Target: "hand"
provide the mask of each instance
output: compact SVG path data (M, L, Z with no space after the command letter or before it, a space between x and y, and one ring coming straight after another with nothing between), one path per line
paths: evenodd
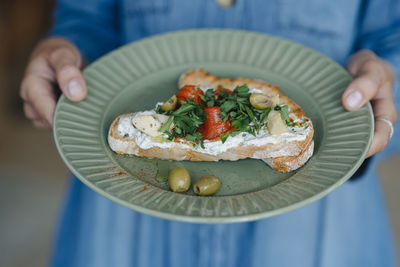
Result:
M381 120L376 119L383 118L388 120L394 124L398 118L398 114L394 102L392 91L395 80L395 73L389 65L369 50L363 50L354 54L350 59L347 65L347 69L354 78L345 91L342 96L342 103L345 109L349 111L353 111L358 109L370 100L371 102L375 119L375 127L373 140L367 157L371 156L385 149L390 139L391 130L388 124Z
M40 42L33 52L30 59L24 76L21 84L20 95L23 100L23 107L26 117L31 120L36 127L43 128L52 129L54 113L56 105L57 99L55 88L57 84L66 97L72 101L80 101L84 99L87 93L86 85L80 70L82 62L82 57L77 49L73 44L66 40L61 38L50 38Z

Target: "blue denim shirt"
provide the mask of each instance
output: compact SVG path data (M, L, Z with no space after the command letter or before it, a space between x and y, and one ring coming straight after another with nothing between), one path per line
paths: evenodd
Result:
M372 170L364 178L352 183L346 183L322 200L283 215L255 222L226 225L198 225L172 222L137 213L117 205L93 192L78 181L73 181L62 220L52 263L56 266L322 266L395 266L391 236L379 187ZM55 22L51 34L64 37L75 43L89 62L122 45L144 37L169 31L197 28L230 28L248 30L276 35L296 41L315 49L343 65L354 51L363 48L371 49L394 66L398 75L400 70L400 1L382 0L237 0L231 8L224 9L211 0L58 0L55 15ZM385 155L393 153L400 147L399 128L397 127ZM396 103L400 104L400 98L396 93Z
M399 40L400 20L400 5L399 1L383 0L338 0L334 1L322 0L237 0L233 7L226 9L219 7L214 0L93 0L74 1L70 0L59 0L56 8L54 28L51 32L55 35L61 35L68 38L76 44L90 61L123 44L151 35L169 31L197 28L233 28L267 33L291 39L318 50L342 64L344 64L351 53L360 48L369 48L398 65L400 52Z
M219 7L215 0L83 0L79 1L67 0L58 0L55 15L55 22L51 34L65 37L76 44L86 59L90 62L110 51L124 44L152 35L169 31L198 28L230 28L248 30L270 34L293 40L319 51L344 66L350 55L356 51L364 48L372 50L394 67L398 77L400 76L400 1L394 0L269 0L237 0L231 8L226 9ZM385 152L391 154L400 147L400 142L393 142L391 146ZM396 102L399 107L400 97L396 88Z

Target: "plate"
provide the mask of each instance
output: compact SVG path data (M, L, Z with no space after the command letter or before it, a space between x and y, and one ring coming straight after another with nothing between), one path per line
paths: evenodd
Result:
M341 95L351 79L348 73L336 63L321 54L303 46L284 39L256 33L230 30L194 30L163 34L132 43L107 54L86 68L83 72L88 88L88 94L85 100L75 104L62 96L57 104L54 126L54 137L59 153L71 171L85 184L100 194L128 208L151 215L172 220L199 223L227 223L257 220L286 212L310 203L326 195L345 182L358 168L365 158L373 136L373 113L369 104L354 112L346 112L341 105ZM263 80L280 86L283 93L297 102L312 120L315 128L315 151L308 163L297 171L285 174L274 171L260 160L248 159L235 162L177 162L118 155L111 151L107 143L108 128L115 117L121 114L153 108L157 102L164 101L177 91L177 80L182 73L193 68L202 68L221 77L244 77ZM217 175L223 183L216 195L208 197L195 196L191 190L188 194L174 193L168 190L167 182L163 179L170 169L176 166L183 166L189 170L194 181L204 175Z

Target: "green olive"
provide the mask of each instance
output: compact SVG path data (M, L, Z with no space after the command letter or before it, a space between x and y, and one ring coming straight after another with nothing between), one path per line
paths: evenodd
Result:
M177 97L178 96L174 95L172 97L161 106L161 109L165 111L170 111L175 109L177 105L178 101Z
M273 97L264 94L258 93L254 93L250 96L249 100L252 106L258 109L264 109L275 106L276 105L279 103L279 96L272 96ZM278 101L276 98L278 97Z
M197 180L193 186L193 188L194 192L198 195L211 195L215 193L219 188L221 184L221 183L218 177L214 176L202 176Z
M190 188L191 180L189 172L183 167L176 167L169 172L168 178L168 182L170 189L174 192L186 192Z

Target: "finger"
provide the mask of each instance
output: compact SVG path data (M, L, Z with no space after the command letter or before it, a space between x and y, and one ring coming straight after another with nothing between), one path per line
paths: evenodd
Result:
M43 129L52 129L52 125L50 125L47 121L47 120L42 119L38 113L33 109L32 105L28 103L24 103L23 107L26 117L30 119L34 125L35 127Z
M366 61L371 60L376 60L378 57L370 50L365 49L359 51L351 56L346 67L347 69L353 77L357 75L360 69Z
M397 110L392 97L391 96L391 91L390 91L390 96L379 99L373 100L372 105L374 110L375 122L375 126L374 135L370 150L367 157L371 156L384 150L390 140L391 131L391 127L385 122L378 119L381 118L386 119L390 121L394 125L398 119L398 115Z
M382 68L378 62L374 61L368 61L364 63L362 68L360 68L355 79L349 84L342 96L342 103L345 109L349 111L353 111L358 109L374 97L375 97L378 91L386 77L382 70Z
M81 64L81 59L78 53L71 48L64 47L55 50L50 54L49 59L50 64L54 69L56 74L56 78L61 90L66 96L66 97L72 101L80 101L84 99L87 93L86 86L84 79L79 68Z
M392 96L391 95L391 91L389 91L390 95L391 96L374 99L371 103L374 111L374 117L377 118L383 118L389 120L393 125L397 122L398 118L398 113Z
M35 115L39 115L40 119L45 120L52 126L53 120L54 112L56 104L56 97L53 90L53 86L50 82L45 79L38 77L34 75L27 75L24 79L21 90L21 95L25 101L31 105L28 107L29 115L32 116L36 113ZM37 117L34 118L37 119Z
M390 137L391 129L389 125L383 121L379 120L375 120L375 126L374 135L370 149L367 155L367 157L369 157L384 150L388 144Z
M33 123L35 127L42 129L52 129L52 127L46 120L42 120L38 119L40 120L33 120L32 123Z
M375 68L379 64L379 70L384 78L381 80L386 80L393 84L395 80L395 75L394 71L390 65L376 55L376 54L369 50L361 50L353 55L349 60L346 67L347 69L353 77L359 77L362 70L365 66Z
M27 118L31 120L37 120L41 119L41 117L36 111L30 103L24 102L23 107L24 113Z

